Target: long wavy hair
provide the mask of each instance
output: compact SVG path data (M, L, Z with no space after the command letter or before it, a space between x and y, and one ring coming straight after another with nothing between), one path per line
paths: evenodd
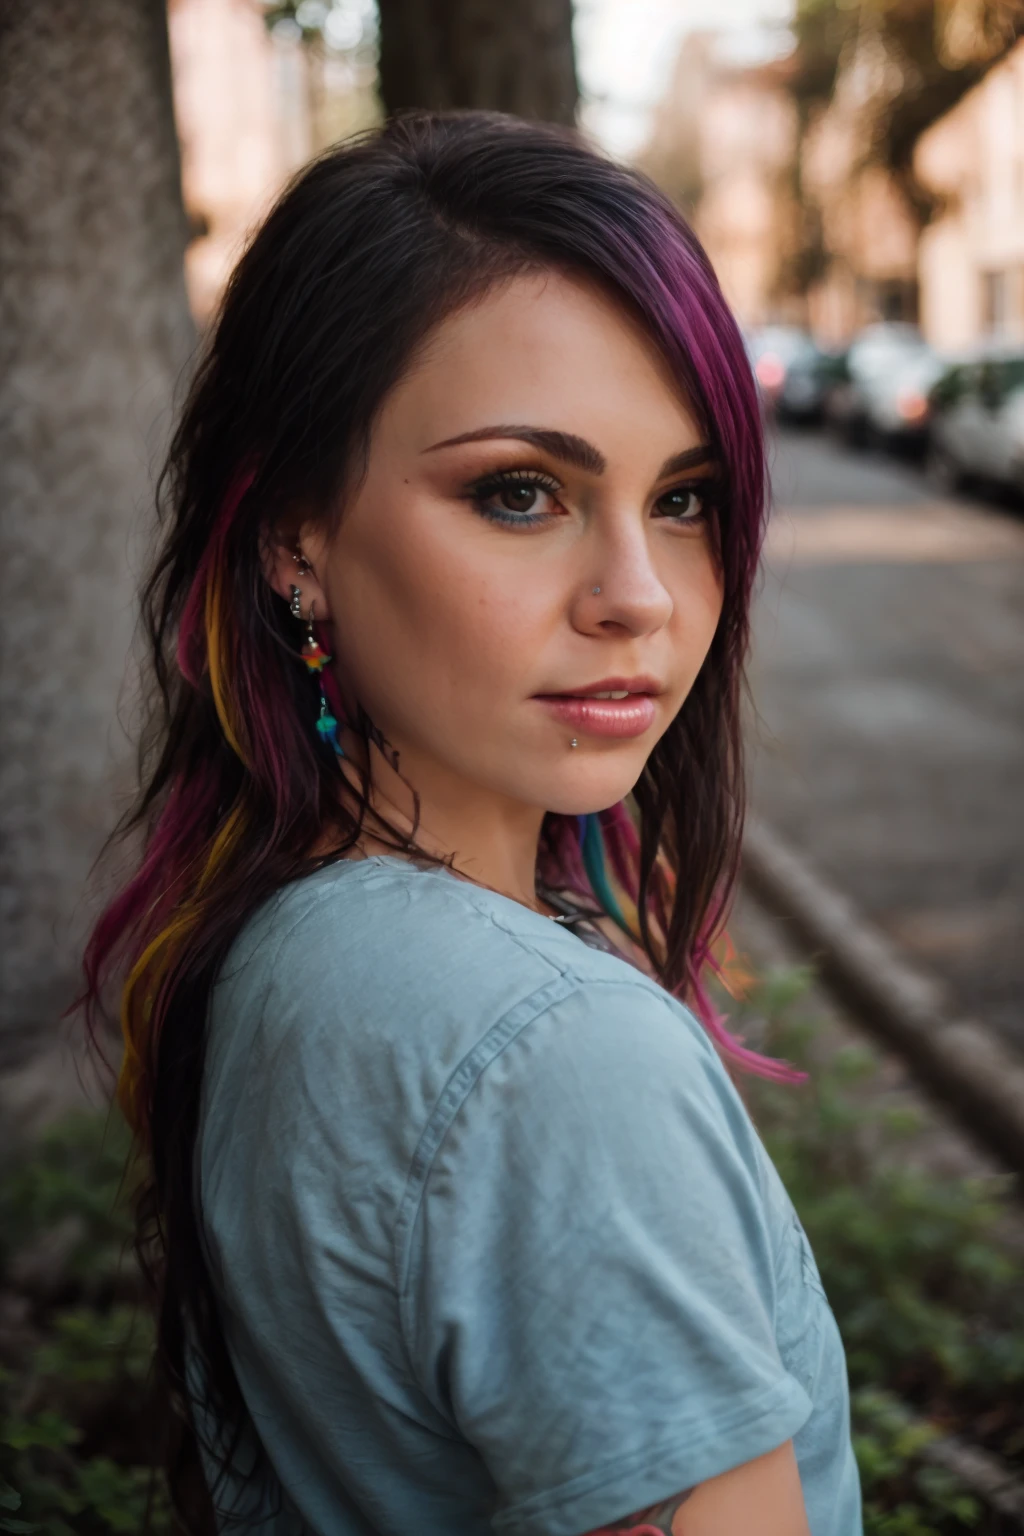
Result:
M629 801L580 817L547 814L538 851L538 881L593 901L641 946L661 984L692 1007L729 1062L764 1077L797 1082L806 1075L745 1048L714 1010L705 986L736 878L744 800L739 711L753 581L764 531L767 489L761 415L741 338L703 249L678 212L647 178L604 157L570 131L481 112L405 114L320 156L291 183L241 256L205 344L158 484L159 548L140 600L149 671L139 753L140 795L112 839L134 855L133 873L100 917L85 952L84 1015L96 1040L112 990L120 992L124 1049L117 1096L132 1128L144 1176L137 1212L137 1248L154 1293L159 1378L177 1430L166 1456L173 1499L188 1530L210 1529L212 1502L232 1453L201 1424L241 1425L246 1415L223 1335L206 1255L195 1161L208 1006L217 971L244 923L273 892L346 854L370 815L368 775L353 787L314 730L320 691L298 659L295 619L265 579L260 553L269 531L316 519L330 529L363 471L375 417L425 337L448 315L511 275L551 269L597 281L641 323L662 353L723 468L716 540L725 598L713 644L685 704L653 750ZM376 818L372 826L395 850L431 860L416 840ZM389 746L361 706L347 723L368 745ZM336 680L328 674L329 698L342 715ZM329 831L333 851L313 853Z

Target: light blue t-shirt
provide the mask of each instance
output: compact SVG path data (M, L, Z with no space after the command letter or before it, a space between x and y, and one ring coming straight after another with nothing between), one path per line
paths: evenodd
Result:
M223 965L212 1001L198 1160L206 1232L230 1356L273 1473L242 1529L276 1536L580 1536L794 1440L812 1536L861 1536L861 1492L850 1440L848 1384L842 1343L802 1226L710 1038L688 1011L630 964L516 902L437 870L389 856L336 864L282 890L249 921Z

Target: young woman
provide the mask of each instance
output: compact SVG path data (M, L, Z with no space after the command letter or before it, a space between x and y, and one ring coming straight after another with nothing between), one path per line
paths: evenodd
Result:
M722 1060L783 1080L801 1074L742 1048L712 1011L704 981L735 873L743 794L737 711L766 492L759 412L739 335L696 238L654 186L559 130L476 113L406 116L321 158L284 194L236 268L170 452L162 549L143 597L156 700L142 755L141 866L99 923L86 958L90 1000L122 975L125 1049L119 1094L151 1174L138 1235L158 1291L160 1370L184 1430L170 1478L188 1529L203 1529L189 1464L202 1466L218 1527L283 1536L578 1536L595 1531L727 1536L854 1536L861 1528L843 1349L806 1238Z

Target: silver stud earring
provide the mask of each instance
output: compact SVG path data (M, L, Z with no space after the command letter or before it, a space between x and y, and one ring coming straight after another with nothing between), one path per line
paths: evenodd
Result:
M302 619L302 611L301 592L300 588L292 584L290 588L291 595L290 608L291 614L298 619Z
M297 565L300 574L307 574L313 569L307 559L302 555L300 551L293 552L293 558Z
M601 591L600 585L592 589L593 595L598 595Z

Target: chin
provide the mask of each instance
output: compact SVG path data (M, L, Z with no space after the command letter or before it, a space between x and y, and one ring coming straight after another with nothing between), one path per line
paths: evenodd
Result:
M641 774L648 754L632 754L630 763L620 762L613 765L606 759L603 763L596 760L567 763L557 775L549 776L546 793L540 799L549 813L568 815L583 815L607 809L623 800L633 788ZM571 753L576 758L580 748Z

